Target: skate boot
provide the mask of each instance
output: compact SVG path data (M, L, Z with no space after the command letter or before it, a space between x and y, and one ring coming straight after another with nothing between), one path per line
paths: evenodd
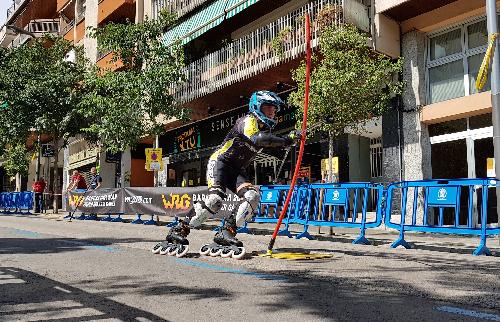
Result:
M174 256L179 257L183 257L188 252L189 248L189 242L186 237L187 237L190 231L189 225L180 219L179 222L176 226L172 227L167 236L166 235L166 240L157 244L153 247L152 252L156 254Z
M223 227L219 229L214 238L214 243L210 244L206 244L201 247L200 252L201 255L209 255L214 257L219 255L224 258L231 257L235 259L240 259L246 254L245 249L242 242L235 237L237 228L234 216L230 216L229 218L225 220Z

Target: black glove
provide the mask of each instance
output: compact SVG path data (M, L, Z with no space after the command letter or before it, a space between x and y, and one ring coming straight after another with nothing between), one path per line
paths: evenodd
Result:
M293 130L289 133L288 137L292 139L292 140L299 141L301 139L302 135L302 130Z
M283 138L285 140L284 143L286 147L288 147L294 145L296 141L289 136L287 136Z

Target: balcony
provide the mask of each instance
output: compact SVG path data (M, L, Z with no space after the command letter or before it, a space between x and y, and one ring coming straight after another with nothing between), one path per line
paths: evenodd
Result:
M106 51L102 52L98 51L97 53L96 62L97 66L104 72L109 71L115 71L123 67L123 62L120 60L113 62L112 60L114 57L114 53L111 51Z
M133 21L135 17L135 0L100 0L98 4L98 24L108 21L124 21L127 17Z
M383 13L388 16L397 21L403 21L417 16L444 6L457 1L458 0L437 0L429 1L407 0L376 0L375 3L376 13ZM474 1L466 1L471 3ZM484 1L482 1L482 5L484 5Z
M52 34L56 35L59 34L59 20L55 19L36 19L38 20L33 20L23 29L26 31L32 33L34 37L41 37L46 34ZM32 36L24 34L19 34L12 42L12 47L17 47L27 42Z
M7 17L6 21L8 22L10 19L10 18L14 16L14 15L18 10L20 8L25 4L31 1L27 0L15 0L11 6L7 9Z
M6 25L4 25L0 31L0 45L1 47L5 47L9 46L16 37L17 35L15 32L9 29L8 29Z
M74 20L70 21L64 28L61 28L60 34L61 36L65 36L69 31L73 29L74 25Z
M235 41L219 50L204 57L186 66L185 73L188 81L173 90L175 99L181 102L187 102L219 90L230 85L259 74L280 64L303 56L305 52L304 15L308 12L312 19L312 47L318 46L318 35L319 27L316 18L321 11L328 6L332 7L331 23L336 24L350 23L365 31L369 31L370 24L368 8L355 0L315 0L269 24L254 31L248 35ZM276 39L281 39L277 45Z
M59 12L61 11L69 5L71 1L75 1L73 0L57 0L57 2L56 11Z
M166 9L171 12L177 14L177 17L180 17L188 13L203 4L209 1L206 0L153 0L152 7L152 13L153 19L157 19L161 10Z

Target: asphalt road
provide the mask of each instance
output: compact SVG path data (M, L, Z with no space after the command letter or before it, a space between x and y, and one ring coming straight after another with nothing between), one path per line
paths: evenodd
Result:
M445 252L438 248L427 250L391 250L384 244L377 246L352 245L339 239L331 241L317 241L277 239L278 251L303 249L332 253L333 258L316 261L289 261L250 256L241 261L198 256L197 249L203 243L209 242L214 234L208 230L195 231L190 235L192 247L188 257L180 259L152 254L149 249L166 233L165 228L100 222L51 220L38 217L0 216L0 321L286 321L500 321L500 257L479 258L466 254ZM240 235L249 251L263 251L270 237L262 235Z

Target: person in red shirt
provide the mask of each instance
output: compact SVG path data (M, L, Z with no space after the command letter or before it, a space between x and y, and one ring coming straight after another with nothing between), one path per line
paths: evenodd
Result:
M46 187L46 183L43 177L33 183L32 188L35 195L35 212L37 213L41 212L42 208L43 200L43 191L44 193Z
M82 189L87 190L87 185L85 179L82 174L79 173L78 170L74 170L72 175L71 180L68 186L67 191L69 191L75 189Z

